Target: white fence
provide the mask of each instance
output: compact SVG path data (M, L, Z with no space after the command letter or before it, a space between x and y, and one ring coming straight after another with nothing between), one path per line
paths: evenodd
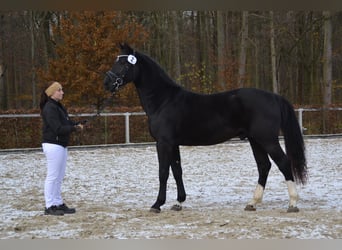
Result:
M71 117L88 117L92 118L99 117L123 116L125 117L125 143L130 143L130 116L143 116L147 114L144 112L126 112L124 113L101 113L97 114L91 113L71 114L68 115ZM40 117L40 114L0 114L0 118L27 118Z
M297 112L298 112L298 121L303 134L306 129L307 128L303 127L303 113L306 112L312 112L323 111L323 109L322 108L318 109L312 108L299 108L294 110ZM336 107L338 108L329 108L325 110L332 111L342 111L342 108Z
M126 112L124 113L102 113L98 114L88 113L77 114L77 115L70 114L70 116L81 117L99 117L104 116L102 117L115 116L124 116L125 118L125 142L126 144L130 143L130 116L143 116L147 114L144 112Z
M71 117L101 117L120 116L124 116L125 120L125 142L126 144L130 143L130 116L142 116L146 115L145 112L126 112L124 113L104 113L96 114L92 113L70 114ZM299 113L298 114L298 120L301 128L303 133L306 129L303 125L303 118L304 112L314 112L321 111L324 109L306 108L299 108L294 110ZM40 115L38 114L0 114L0 118L19 118L24 117L40 117ZM335 111L342 111L342 108L337 107L339 108L330 108L326 110Z

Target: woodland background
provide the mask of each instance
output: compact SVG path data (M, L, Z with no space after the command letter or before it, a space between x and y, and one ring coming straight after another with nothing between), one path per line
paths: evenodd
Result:
M327 107L342 106L342 11L146 11L30 11L0 11L0 113L38 113L40 94L50 80L60 81L64 85L65 95L63 102L71 113L96 112L106 105L104 111L136 111L141 109L133 84L121 89L109 103L106 101L110 95L103 88L104 73L111 67L118 52L118 42L127 42L133 47L155 58L172 78L187 89L203 93L210 93L242 87L256 87L284 95L296 107L313 107L322 109L306 121L310 133L342 133L341 111L326 111ZM41 122L39 118L0 118L0 136L7 138L0 143L0 148L17 147L39 147ZM99 144L98 138L102 137L104 127L118 131L123 123L118 117L111 121L99 121L88 126L87 136L76 135L72 144ZM146 131L137 125L135 133L144 130L143 135L138 135L136 141L152 140ZM112 140L106 142L110 143L121 142L122 130L117 135L109 136ZM136 123L146 125L146 118L143 117Z

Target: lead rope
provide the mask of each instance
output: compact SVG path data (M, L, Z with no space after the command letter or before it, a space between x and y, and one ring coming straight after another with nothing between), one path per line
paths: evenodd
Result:
M92 116L88 119L83 120L79 123L83 125L89 122L90 122L96 118L100 116L101 113L111 100L113 97L115 93L112 93L110 97L106 98L102 103L102 105L100 105L100 107L97 111L95 115Z
M96 118L100 116L100 114L104 109L107 105L114 95L114 93L112 93L110 97L109 97L103 101L101 106L100 107L97 111L95 115L92 116L88 119L81 120L81 121L76 124L80 124L84 125L92 121ZM82 135L79 135L76 139L76 143L77 145L81 145Z

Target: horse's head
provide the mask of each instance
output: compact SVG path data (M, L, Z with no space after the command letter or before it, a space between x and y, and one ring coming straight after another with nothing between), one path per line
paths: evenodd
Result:
M133 82L138 70L136 66L137 60L134 50L130 46L126 44L120 44L121 54L117 56L116 60L113 65L111 70L107 71L105 76L104 83L105 89L113 93L117 91L119 87L120 87L130 82Z

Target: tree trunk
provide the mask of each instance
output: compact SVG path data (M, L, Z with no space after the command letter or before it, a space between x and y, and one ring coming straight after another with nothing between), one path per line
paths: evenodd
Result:
M275 41L274 21L274 15L273 11L270 11L270 38L271 56L271 62L272 80L272 84L273 92L277 94L279 93L278 83L277 78L276 56Z
M323 105L324 109L323 114L323 133L326 133L327 129L328 117L328 112L327 108L331 105L332 93L332 32L331 15L330 11L325 11L324 10L323 15L325 19L324 24L324 42L323 65L323 78L324 90Z
M6 91L5 90L4 83L5 67L3 63L1 49L2 51L1 39L0 37L0 91L1 95L0 96L0 102L1 108L5 108L6 107L5 100L6 100L5 95Z
M198 44L199 53L198 51L199 57L199 63L198 61L200 79L202 79L206 77L205 73L201 69L208 66L209 58L208 52L210 48L210 45L208 41L208 21L207 12L203 11L199 11L198 14L197 31L199 36L198 41L199 46ZM206 92L207 90L206 86L206 82L201 80L198 84L200 85L198 90L202 92Z
M34 15L34 11L30 10L32 11L29 11L29 22L30 28L31 46L31 76L32 94L32 106L33 108L36 107L36 97L37 97L36 93L36 89L35 62L35 38Z
M4 14L1 14L0 17L0 63L0 88L0 108L2 109L6 109L8 108L7 95L7 90L6 86L5 77L6 68L4 56L5 55L4 50L4 40L3 42L4 36L4 32L5 18Z
M217 72L218 85L223 89L225 88L225 82L224 78L225 64L224 65L225 59L225 44L224 19L224 15L222 11L217 11L217 61L218 65Z
M6 104L5 103L6 97L5 99L5 94L6 92L4 86L4 81L5 69L4 60L3 45L3 41L2 41L4 37L3 35L4 35L3 29L0 29L0 94L1 92L0 98L0 102L1 108L5 108ZM3 21L4 17L2 14L0 17L0 27L3 27L4 23Z
M327 107L331 104L332 92L331 93L332 87L332 31L331 16L330 11L324 11L323 14L325 18L324 25L324 43L323 64L323 71L324 93L324 106Z
M174 74L176 74L172 77L178 81L180 81L181 72L180 61L180 50L179 33L178 18L177 11L172 11L173 32L173 33L171 36L173 39L174 50L172 54L174 55L174 66L173 64L174 70Z
M248 32L248 11L243 11L242 14L242 18L241 37L240 49L239 60L239 64L238 81L238 85L240 88L244 86L245 82L246 74L246 55Z
M48 11L49 12L46 12L44 16L43 27L43 36L45 47L45 52L44 56L45 56L46 67L47 69L49 57L50 58L56 58L54 47L51 37L50 32L50 19L52 19L52 13Z

